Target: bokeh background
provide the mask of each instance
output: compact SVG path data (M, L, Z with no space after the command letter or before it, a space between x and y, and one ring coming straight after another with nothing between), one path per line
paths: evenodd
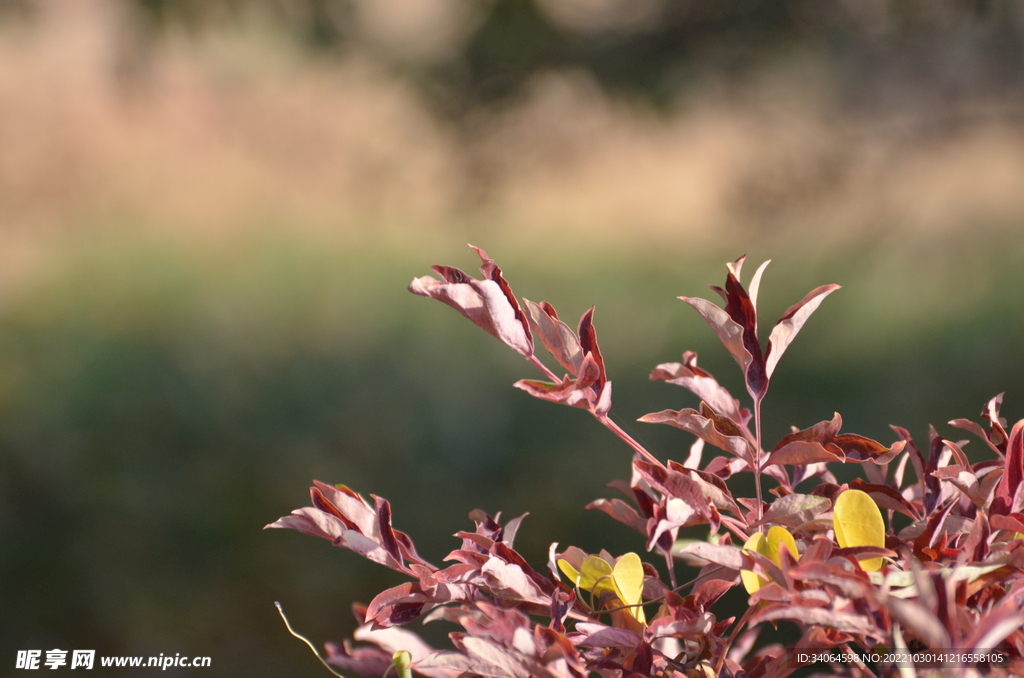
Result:
M718 379L742 393L737 368L696 315L674 297L701 295L724 279L725 260L774 258L761 290L762 313L772 320L816 284L840 283L782 360L765 408L767 440L842 412L848 430L892 442L891 423L922 437L954 417L976 417L984 400L1004 390L1010 421L1023 416L1024 236L1024 4L994 0L0 0L0 662L12 668L16 649L96 649L100 655L211 655L210 676L322 676L326 673L280 623L273 600L316 642L342 639L355 628L349 606L401 581L400 576L314 538L260 528L306 502L313 477L391 499L396 523L436 562L454 547L473 507L512 516L529 511L517 545L540 568L551 541L618 553L643 547L637 534L582 507L628 473L629 450L582 412L532 400L510 383L535 374L523 360L442 305L407 294L405 285L437 262L475 269L466 241L489 249L520 296L551 302L570 319L596 303L596 323L616 393L615 418L663 458L685 455L689 435L634 423L645 412L696 405L677 387L646 381L650 368L693 348ZM425 629L438 642L449 629Z

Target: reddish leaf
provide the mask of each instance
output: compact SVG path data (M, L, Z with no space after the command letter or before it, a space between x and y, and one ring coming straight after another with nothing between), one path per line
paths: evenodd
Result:
M704 299L681 296L679 299L685 302L695 309L708 324L712 327L719 339L743 370L745 374L753 358L744 345L744 328L733 320L728 313L714 304Z
M1014 496L1024 479L1024 419L1013 427L1008 441L1006 454L1005 471L999 483L996 488L990 509L990 515L1000 514L1005 515L1014 510Z
M1003 448L1008 439L1005 430L1006 421L1000 415L1000 410L1002 403L1004 394L1001 393L989 400L983 409L981 416L989 422L990 426L990 431L989 436L992 444L999 448Z
M612 500L602 499L595 500L584 508L599 510L603 512L640 533L646 535L646 520L639 515L634 508L630 506L623 501L617 498Z
M1018 513L1013 513L1006 515L1000 515L998 514L990 516L989 523L992 528L1006 530L1024 534L1024 514Z
M559 319L553 307L545 302L538 304L524 299L524 303L531 328L544 346L561 365L573 376L578 375L583 356L583 351L576 335L566 324Z
M535 380L520 380L513 385L539 399L593 411L597 404L597 399L591 389L578 387L576 383L571 378L567 377L559 384Z
M427 601L427 596L420 590L418 582L408 582L386 590L376 596L367 607L366 614L366 622L373 622L380 627L404 624L418 617Z
M1004 457L1004 451L992 443L987 432L978 424L970 420L961 418L952 420L947 423L950 425L968 431L974 434L986 443L991 450L1000 458Z
M969 562L982 562L987 556L989 551L988 544L989 538L991 534L989 523L984 512L978 511L975 518L971 531L964 547Z
M918 601L889 597L885 603L890 612L901 624L904 628L912 632L914 636L928 647L938 649L951 647L949 634L932 610L930 610Z
M765 369L767 378L771 377L776 366L783 354L810 316L818 307L825 297L841 287L835 284L831 284L816 288L810 292L799 302L788 309L774 327L769 338L765 356Z
M831 503L828 499L818 496L799 494L791 494L779 498L773 502L765 513L762 520L754 524L775 523L795 528L814 519L831 508Z
M802 464L833 461L850 461L858 463L870 462L881 465L887 463L904 449L902 443L895 444L889 449L877 442L865 437L853 434L839 434L843 421L837 412L832 420L820 422L808 428L788 435L781 439L769 457L768 464Z
M414 279L407 288L415 294L436 299L456 309L472 322L521 354L528 357L533 355L533 343L526 317L498 268L484 250L471 246L481 258L484 280L476 280L457 268L434 265L433 270L443 278L441 282L429 276Z
M597 390L599 391L606 381L606 375L604 363L597 341L597 337L596 330L593 325L593 321L594 307L590 307L583 315L580 320L578 330L578 336L581 348L586 357L592 357L598 368L599 374L597 381Z
M881 633L878 627L867 617L861 615L837 612L828 609L799 606L775 605L769 605L751 616L747 624L752 625L765 621L789 620L808 625L821 625L845 632L859 634L874 637Z
M673 550L673 555L677 557L688 556L719 565L734 570L744 569L743 555L740 549L730 546L719 546L704 542L693 542L678 550Z
M803 465L821 462L845 462L845 456L839 448L830 445L830 449L818 442L802 441L793 441L771 452L764 465Z
M716 411L737 422L743 421L739 402L707 372L697 366L697 353L688 351L683 354L683 363L666 363L658 365L650 375L652 381L661 380L684 387L706 402Z
M694 434L711 444L723 450L731 453L745 460L749 460L752 447L745 437L735 435L734 430L727 433L717 428L723 424L724 418L716 419L705 416L692 409L684 409L679 411L667 410L645 415L638 420L645 423L658 423L671 425Z
M719 598L735 586L735 582L719 579L713 579L702 582L699 587L695 587L693 595L694 606L699 610L705 610L710 609Z
M912 503L908 501L896 490L886 485L868 484L857 478L848 486L852 489L860 490L869 494L878 506L883 509L893 510L906 514L916 521L922 518L919 510Z

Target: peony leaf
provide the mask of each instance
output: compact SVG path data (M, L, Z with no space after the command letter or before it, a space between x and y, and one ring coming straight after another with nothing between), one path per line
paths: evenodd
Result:
M885 528L881 513L874 501L867 493L859 490L846 490L838 495L835 501L833 516L833 523L837 541L841 547L872 546L885 547ZM869 571L878 570L882 564L882 558L871 558L860 562L862 569Z

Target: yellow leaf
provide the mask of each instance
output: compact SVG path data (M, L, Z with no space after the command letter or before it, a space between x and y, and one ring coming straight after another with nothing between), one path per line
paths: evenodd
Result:
M641 561L638 555L634 553L627 553L618 559L614 568L612 580L616 594L625 605L638 605L634 607L630 607L626 610L640 623L646 623L643 609L639 604L642 598L644 575Z
M777 565L781 565L780 550L781 546L785 545L795 559L799 558L794 538L784 527L774 526L769 529L767 536L763 533L754 533L744 545L743 549L758 553L768 558ZM741 570L741 579L747 592L753 594L768 582L765 578L749 570Z
M836 497L833 514L833 527L840 547L872 546L885 547L885 527L881 513L873 499L865 492L851 489L843 492ZM883 561L881 557L860 559L861 568L867 572L879 570Z
M797 549L794 537L784 527L778 526L772 526L767 533L767 551L766 555L776 564L781 566L780 547L784 543L795 560L799 558Z
M598 594L604 591L614 591L614 585L612 579L612 566L602 558L595 556L588 556L581 564L581 571L577 571L565 560L557 560L559 568L573 584L585 591L591 591Z
M767 580L750 570L740 570L741 579L748 594L753 594L768 582ZM756 532L744 543L743 550L754 551L752 552L762 553L762 546L766 541L764 533Z
M558 560L557 565L562 572L571 582L582 590L592 592L598 595L607 592L613 593L624 605L639 605L642 601L643 582L644 578L642 564L638 555L634 553L628 553L618 559L614 568L603 558L596 556L588 556L581 564L581 572L577 570L565 560ZM642 624L646 623L643 608L638 606L625 608L627 613Z

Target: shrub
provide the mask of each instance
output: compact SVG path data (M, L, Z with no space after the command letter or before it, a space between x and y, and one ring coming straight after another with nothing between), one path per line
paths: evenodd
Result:
M521 517L500 523L480 510L469 513L476 529L457 533L462 542L440 568L419 557L410 537L392 527L390 503L376 496L371 503L347 487L314 482L311 504L269 525L323 537L410 578L355 609L361 625L353 637L364 644L326 645L328 666L374 676L395 670L435 678L482 676L498 678L557 677L780 677L810 663L829 667L830 674L852 676L910 675L953 669L960 675L1020 675L1024 670L1024 538L1024 420L1007 432L997 395L983 409L984 425L961 418L948 423L977 437L996 457L971 464L960 443L943 438L932 428L927 446L919 447L904 428L893 427L897 440L891 446L843 430L840 416L788 434L769 449L761 445L761 405L780 357L821 301L839 286L820 286L790 308L773 328L763 349L758 337L757 293L765 261L745 289L741 283L742 258L729 264L721 308L700 298L680 297L707 322L742 369L752 409L747 409L687 352L681 362L657 365L650 377L682 386L702 399L697 409L667 410L646 415L640 421L676 426L698 437L685 460L662 462L608 418L613 396L589 309L573 331L547 302L518 301L488 253L474 247L482 262L480 281L453 267L434 266L440 280L428 276L413 280L409 291L444 302L523 356L544 374L546 380L521 380L515 386L538 398L585 409L633 450L631 481L611 484L627 498L599 499L589 505L642 534L645 550L663 558L668 581L635 553L615 555L551 546L546 571L536 569L513 548ZM463 628L450 636L453 649L435 651L402 626L416 619L444 619ZM741 584L749 595L749 608L738 618L718 619L712 609L725 592ZM756 646L759 632L782 621L793 623L801 632L796 644ZM734 497L727 481L741 473L753 473L756 497ZM859 464L865 478L841 485L830 469L835 464ZM678 540L680 527L709 525L707 540ZM536 356L537 340L566 373L561 378ZM679 584L675 571L678 560L700 569L693 579ZM912 522L898 533L892 526L896 512Z

